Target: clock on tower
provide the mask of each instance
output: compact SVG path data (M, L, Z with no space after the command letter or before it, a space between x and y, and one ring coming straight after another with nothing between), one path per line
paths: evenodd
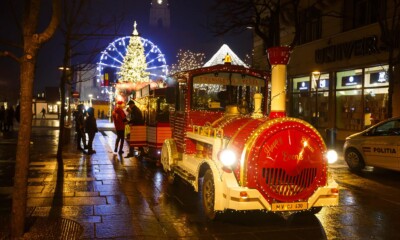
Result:
M153 26L165 28L169 28L170 24L170 12L168 4L168 0L152 0L151 4L150 15L150 25Z

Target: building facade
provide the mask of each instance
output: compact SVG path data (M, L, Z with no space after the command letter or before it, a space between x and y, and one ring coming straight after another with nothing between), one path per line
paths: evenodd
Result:
M170 26L170 12L169 7L168 0L152 0L151 3L150 14L150 18L149 20L150 26L157 27L165 28L169 28Z
M388 117L388 52L382 48L381 31L377 21L376 4L389 4L390 0L386 1L360 0L356 1L321 1L326 4L316 5L310 1L301 1L300 8L300 18L307 16L307 21L303 22L304 30L300 35L300 44L293 49L288 67L287 86L287 111L289 116L301 118L311 123L324 135L328 129L336 132L336 141L344 141L346 137ZM254 66L262 69L264 65L269 66L263 43L259 38L255 37L254 44L255 53L254 58ZM293 28L288 25L283 27L281 34L281 45L288 45L293 40ZM399 84L395 84L393 99L393 116L400 116L399 91ZM335 17L327 13L336 13Z

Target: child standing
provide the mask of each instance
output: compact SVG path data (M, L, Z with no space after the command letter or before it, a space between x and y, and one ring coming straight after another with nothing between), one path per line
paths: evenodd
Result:
M98 130L96 120L94 116L94 108L90 107L87 111L88 116L86 117L85 124L85 131L88 135L88 154L93 154L97 152L94 150L93 149L93 142L95 134Z

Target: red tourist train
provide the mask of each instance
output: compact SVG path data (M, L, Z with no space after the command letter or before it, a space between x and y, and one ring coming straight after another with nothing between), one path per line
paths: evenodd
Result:
M318 131L305 121L286 116L285 108L286 92L285 88L286 68L289 58L289 48L280 47L267 50L272 68L271 79L269 73L234 65L224 64L181 72L174 75L177 84L172 98L165 96L165 102L170 109L169 122L172 134L163 142L160 162L171 180L177 175L192 186L196 192L201 188L204 214L212 220L216 214L228 209L239 210L264 210L279 213L293 213L301 211L316 213L324 206L338 205L338 186L328 173L328 161L331 155ZM271 82L271 106L269 116L266 116L268 105L268 82Z

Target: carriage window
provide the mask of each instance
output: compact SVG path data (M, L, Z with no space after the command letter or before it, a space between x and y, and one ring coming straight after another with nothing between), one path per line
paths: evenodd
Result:
M261 91L261 88L265 87L265 80L243 74L233 73L225 73L222 72L218 73L212 73L193 77L193 89L191 102L193 110L209 110L213 111L224 110L227 105L237 105L249 112L253 103L251 100L254 93Z

